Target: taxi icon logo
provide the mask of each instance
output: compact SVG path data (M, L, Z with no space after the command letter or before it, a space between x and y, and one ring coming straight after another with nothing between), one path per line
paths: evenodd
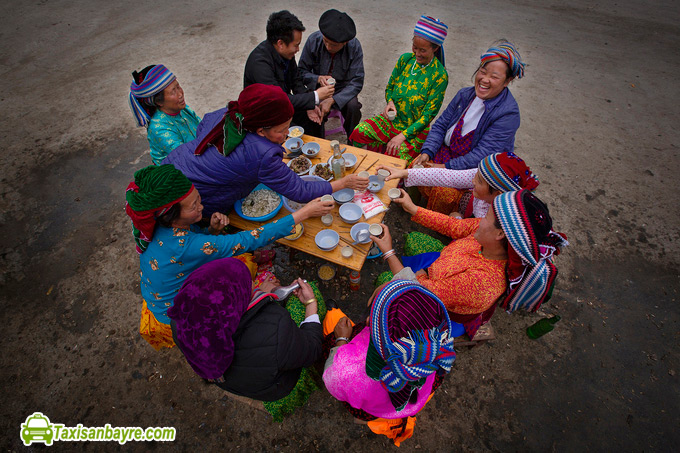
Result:
M54 438L54 431L48 418L39 412L34 412L33 414L28 416L25 421L21 426L20 432L20 436L25 446L29 446L34 442L41 442L48 446L52 445Z

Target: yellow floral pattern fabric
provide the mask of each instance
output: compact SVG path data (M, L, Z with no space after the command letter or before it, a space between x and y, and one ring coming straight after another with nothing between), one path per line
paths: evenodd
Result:
M392 123L396 129L402 131L408 141L412 140L430 124L440 110L448 83L448 75L446 69L437 58L433 58L432 62L424 67L417 64L414 53L404 53L399 59L387 84L385 93L386 101L393 101L397 110L397 116Z

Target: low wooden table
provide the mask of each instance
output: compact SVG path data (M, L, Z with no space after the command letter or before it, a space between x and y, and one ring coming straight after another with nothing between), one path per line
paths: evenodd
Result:
M338 210L340 205L336 204L331 213L333 217L333 224L329 227L324 226L318 218L311 218L303 222L304 228L304 233L299 239L292 241L283 238L276 241L282 244L348 268L360 272L372 243L355 245L353 256L349 258L342 257L340 250L347 244L341 240L338 246L332 251L323 251L316 246L315 235L323 229L329 228L338 232L342 238L352 240L350 234L351 224L347 224L340 218ZM345 153L354 154L357 158L357 165L348 171L356 174L370 167L369 173L374 174L377 166L382 164L398 168L405 168L406 162L398 158L392 157L347 145L341 145L341 148L346 147ZM310 159L313 165L319 163L326 163L332 155L330 141L310 136L302 135L302 139L305 143L312 141L320 144L321 148L320 153L315 157ZM242 230L252 230L267 222L255 222L246 220L240 217L233 210L229 215L230 224ZM398 180L386 181L383 188L376 195L387 207L391 202L387 194L389 189L397 186ZM387 211L385 211L366 220L362 217L359 222L374 223L381 223ZM285 217L290 214L283 206L280 212L268 222Z

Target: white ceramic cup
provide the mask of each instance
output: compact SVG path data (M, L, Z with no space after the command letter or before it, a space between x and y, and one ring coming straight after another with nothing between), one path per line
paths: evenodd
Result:
M387 115L388 119L390 122L394 120L396 117L396 112L392 110L390 110Z
M379 237L383 234L383 227L379 224L371 224L369 227L369 233L374 236Z
M334 78L331 78L327 79L326 83L330 86L334 86L336 84L336 80Z
M393 200L400 198L401 198L402 195L400 189L396 188L391 188L393 189L389 189L388 194L389 198Z
M326 201L334 202L334 200L333 196L329 194L326 194L322 196L321 199L322 202L328 202Z
M328 214L321 216L321 221L324 226L331 226L333 222L333 215L329 214Z
M385 178L391 174L388 170L382 169L381 169L377 171L377 174L379 181L384 182Z
M351 246L347 245L348 246L344 246L341 250L341 255L345 258L349 258L353 256L353 249Z
M362 178L369 178L370 175L368 171L361 171L356 175Z

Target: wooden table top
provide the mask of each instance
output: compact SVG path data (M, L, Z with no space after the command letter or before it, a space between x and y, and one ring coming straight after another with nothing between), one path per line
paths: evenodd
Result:
M342 240L333 251L323 251L316 246L315 239L316 234L323 229L329 228L338 232L340 236L353 242L350 235L351 224L345 223L339 216L339 206L337 202L331 212L333 216L333 222L331 226L327 227L322 224L319 218L310 218L303 222L304 228L304 233L299 239L292 241L283 238L278 240L277 242L350 269L360 271L365 261L372 243L356 245L353 249L354 253L349 259L341 256L341 248L347 244ZM348 172L356 173L368 169L370 174L375 174L376 167L380 164L398 168L405 168L406 164L404 160L363 149L341 144L341 148L346 147L345 153L350 153L356 155L358 164ZM242 230L251 230L271 221L282 218L290 214L283 206L278 214L267 222L255 222L242 219L234 210L229 214L230 224ZM321 149L318 155L310 159L313 165L319 163L326 163L332 155L330 141L306 135L302 135L302 139L305 143L313 141L320 144ZM398 180L386 181L383 188L375 194L388 208L391 202L387 194L388 190L397 186ZM363 216L359 222L374 223L381 223L385 215L385 211L366 220Z

